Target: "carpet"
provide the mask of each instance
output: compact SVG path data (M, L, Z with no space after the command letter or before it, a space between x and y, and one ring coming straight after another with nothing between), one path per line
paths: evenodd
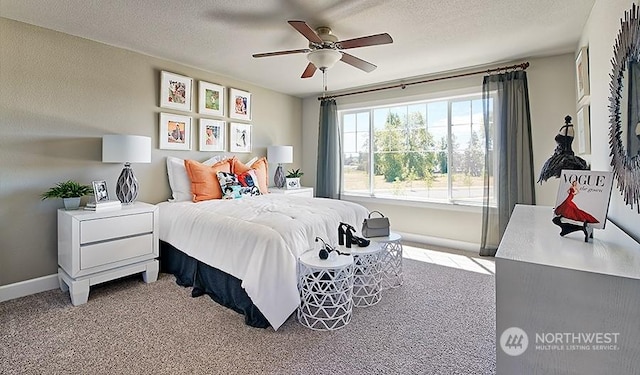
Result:
M355 308L351 323L342 329L330 332L312 331L300 325L293 316L277 331L246 326L242 316L215 303L207 296L192 299L190 289L176 285L173 275L161 274L157 282L145 285L139 276L125 278L92 287L88 304L72 307L68 293L55 290L0 303L0 374L126 374L152 373L161 374L485 374L495 374L495 286L493 274L483 274L404 258L404 286L384 292L379 304L365 308Z

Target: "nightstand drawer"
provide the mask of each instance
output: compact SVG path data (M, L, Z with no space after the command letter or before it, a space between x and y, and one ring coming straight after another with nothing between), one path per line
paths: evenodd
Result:
M80 247L80 269L86 269L136 257L152 253L153 247L153 233L111 241L98 243Z
M80 243L83 244L129 236L140 234L153 232L153 213L138 214L82 221L80 224Z

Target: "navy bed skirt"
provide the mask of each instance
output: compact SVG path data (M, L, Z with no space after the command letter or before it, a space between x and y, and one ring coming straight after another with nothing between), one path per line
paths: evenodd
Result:
M187 255L164 241L160 241L160 268L161 272L174 274L177 284L186 287L193 287L192 297L197 297L207 294L216 302L245 316L245 323L250 326L260 328L268 328L270 324L254 304L241 286L242 281L235 277L199 261Z

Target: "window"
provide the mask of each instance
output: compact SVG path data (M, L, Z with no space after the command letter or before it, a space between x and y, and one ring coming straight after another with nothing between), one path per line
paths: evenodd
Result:
M483 199L485 148L485 136L483 120L483 103L481 95L476 95L339 111L343 137L343 194L416 201L431 201L447 203L481 204ZM488 102L490 125L493 118L492 112L493 100Z

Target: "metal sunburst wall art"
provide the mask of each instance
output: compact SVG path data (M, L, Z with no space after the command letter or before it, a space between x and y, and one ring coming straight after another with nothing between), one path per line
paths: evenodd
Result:
M632 62L636 63L640 61L640 20L638 12L639 8L634 3L632 9L626 12L621 22L621 26L613 50L614 54L612 60L613 67L611 76L609 104L610 113L609 118L610 129L609 136L610 153L614 176L617 180L617 185L627 205L631 205L632 210L635 206L640 214L640 155L631 155L623 143L623 132L635 131L636 125L622 124L621 103L623 90L628 90L623 84L626 67ZM629 86L635 84L629 80Z

